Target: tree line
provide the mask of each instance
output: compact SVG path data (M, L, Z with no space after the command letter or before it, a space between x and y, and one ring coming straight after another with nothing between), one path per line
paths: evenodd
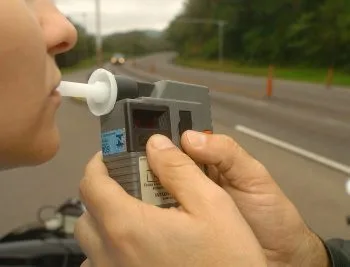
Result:
M226 58L249 64L263 64L294 65L320 67L328 67L333 66L350 72L350 0L344 0L215 0L187 0L182 13L172 20L166 32L167 39L173 43L176 50L184 57L215 59L218 55L218 26L211 24L193 24L185 23L185 19L193 18L202 19L223 20L227 22L224 33L224 54Z
M83 60L90 58L92 58L95 54L95 37L92 35L88 34L88 33L85 28L71 21L74 25L76 28L78 32L78 38L76 46L71 50L66 53L57 55L56 57L56 61L59 67L62 68L71 67L78 64L79 63Z
M120 33L116 33L105 36L103 36L103 50L104 60L108 61L110 56L114 53L124 53L128 58L136 56L139 56L155 52L168 50L172 49L172 45L164 37L163 33L155 31L129 31L131 32ZM83 60L96 58L96 49L95 36L87 32L85 28L78 24L76 24L71 20L78 32L78 40L76 45L73 49L66 53L62 54L56 56L56 62L60 68L72 67L78 64Z

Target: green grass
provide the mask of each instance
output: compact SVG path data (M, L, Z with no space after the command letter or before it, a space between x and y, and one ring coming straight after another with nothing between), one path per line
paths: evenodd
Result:
M234 73L253 76L263 77L267 77L268 73L268 66L253 66L243 65L233 61L224 61L221 66L217 61L212 61L197 59L191 59L177 58L175 62L179 65L195 68L224 72ZM328 69L316 69L301 67L294 67L296 68L288 67L275 67L274 77L280 79L285 80L300 81L316 83L322 84L326 84ZM338 71L334 72L333 84L335 85L350 86L350 74Z
M73 66L64 68L61 68L61 70L62 74L73 73L71 72L77 71L79 70L93 67L97 65L96 61L96 57L90 57L92 58L88 58L81 61L77 64ZM107 61L109 60L113 53L105 53L104 56L104 60Z
M65 74L73 72L78 70L92 67L96 65L96 59L94 58L91 58L83 60L76 65L70 67L62 68L61 69L62 74Z

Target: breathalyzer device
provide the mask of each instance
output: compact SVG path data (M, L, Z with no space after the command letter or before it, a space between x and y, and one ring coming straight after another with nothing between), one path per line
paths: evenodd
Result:
M165 190L150 168L146 156L146 145L149 138L155 134L161 134L166 136L181 149L180 141L181 135L187 130L192 130L209 133L213 131L212 126L209 91L208 87L167 80L163 80L152 83L139 82L126 76L115 75L103 69L97 69L91 76L87 84L82 84L67 82L62 82L58 89L63 96L81 97L85 98L91 112L95 115L100 117L101 135L101 144L104 160L110 176L120 184L127 193L147 203L166 208L178 205L177 201Z

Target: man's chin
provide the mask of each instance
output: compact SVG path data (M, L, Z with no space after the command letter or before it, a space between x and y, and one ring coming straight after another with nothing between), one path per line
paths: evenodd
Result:
M2 150L0 150L0 170L8 170L16 168L24 167L28 167L41 165L46 163L53 159L57 154L59 150L60 146L60 135L58 130L55 126L50 129L47 129L40 134L33 138L28 138L27 142L19 143L16 142L12 143L8 143L6 147Z
M56 148L51 147L50 149L45 148L45 150L37 151L31 151L33 152L27 154L23 154L20 156L13 158L9 158L9 157L4 160L0 160L0 171L4 171L19 168L29 167L33 167L41 165L47 163L55 157L58 151L58 147Z
M44 146L40 149L36 150L32 155L31 161L29 164L29 166L35 166L44 164L48 162L54 158L57 154L59 150L60 146L60 142L58 138L57 140L50 140L50 143L46 143L45 148Z
M22 160L19 160L17 166L13 166L16 167L32 167L41 165L47 163L53 159L57 154L59 150L60 146L60 142L59 137L58 135L51 139L47 142L42 142L38 143L31 149L26 152L28 153L23 153L23 155Z

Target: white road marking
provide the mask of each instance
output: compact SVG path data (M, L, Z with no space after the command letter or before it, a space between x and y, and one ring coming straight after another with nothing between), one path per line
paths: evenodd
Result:
M291 144L278 139L259 132L249 128L242 125L236 125L234 129L238 131L263 141L276 146L294 153L314 161L324 165L347 174L350 174L350 166L343 164L322 156L312 152L306 150Z
M349 196L350 194L350 177L346 183L346 191Z

